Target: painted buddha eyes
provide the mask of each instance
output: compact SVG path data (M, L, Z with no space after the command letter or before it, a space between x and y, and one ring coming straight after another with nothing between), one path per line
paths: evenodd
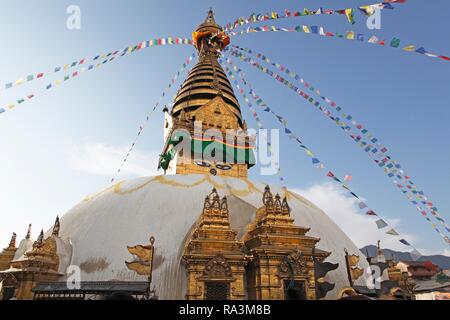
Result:
M197 161L195 162L198 166L207 168L211 167L211 164L204 161Z
M216 168L218 168L218 169L226 171L227 170L231 170L232 168L232 166L225 164L216 164Z
M212 174L217 174L217 170L213 168L212 169L213 165L212 164L204 161L196 161L195 164L201 167L208 168L212 168L211 171ZM227 171L232 169L232 166L227 164L216 164L215 167L216 168L223 171Z

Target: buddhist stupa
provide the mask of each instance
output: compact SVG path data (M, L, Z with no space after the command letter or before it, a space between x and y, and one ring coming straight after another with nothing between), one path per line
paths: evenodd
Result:
M230 43L210 10L205 21L195 30L193 37L198 59L178 92L171 109L165 109L164 128L165 144L159 164L165 174L119 182L87 197L59 219L52 228L33 243L28 236L7 268L0 273L15 276L16 298L33 298L32 289L40 283L62 283L71 276L67 271L70 265L79 267L82 282L141 283L149 280L149 276L132 268L126 263L133 259L130 248L138 245L148 246L150 236L154 237L154 253L151 271L151 288L160 299L336 299L345 290L352 286L366 286L366 274L357 270L365 270L369 265L355 244L324 211L300 195L282 187L249 180L248 173L254 164L252 138L247 132L247 126L229 80L218 60L221 50ZM215 129L220 131L235 130L244 143L240 145L227 144L219 139L202 139L194 132L196 123L202 124L202 130ZM172 134L178 130L190 133L192 146L197 142L201 149L193 148L194 159L176 149L179 139ZM225 154L233 155L220 163L202 155L202 151L212 145L222 145ZM44 275L26 278L30 274L38 275L43 265L47 267ZM323 272L324 261L335 265Z

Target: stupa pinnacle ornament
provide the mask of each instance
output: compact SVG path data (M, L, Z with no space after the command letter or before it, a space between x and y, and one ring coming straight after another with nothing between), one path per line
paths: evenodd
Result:
M57 216L53 227L52 235L55 236L59 236L60 227L59 216Z
M238 103L226 74L217 60L228 40L215 20L211 9L205 20L194 30L195 48L199 54L199 59L176 95L173 107L165 108L164 138L165 145L159 166L172 175L160 175L124 181L87 197L52 225L45 234L41 231L37 240L33 243L30 229L16 250L6 250L0 257L0 280L4 276L16 278L15 291L9 295L19 299L46 299L89 298L119 291L151 299L156 297L152 288L157 288L159 297L164 300L193 299L301 299L336 298L341 290L349 286L344 249L348 248L349 255L359 255L360 251L337 225L321 210L300 195L274 185L270 187L247 178L247 171L253 165L251 140ZM69 288L68 284L75 280L70 266L79 266L80 289ZM217 155L220 145L229 157L219 161L205 150L212 149ZM148 238L149 232L158 240L158 255L155 254L154 238L146 245L135 245ZM231 142L222 139L222 135L228 131L239 132ZM364 274L355 281L355 287L364 286L368 276ZM210 129L220 134L213 139L206 134ZM181 145L187 141L189 148L176 149L177 143ZM360 261L359 267L367 269L367 261ZM187 135L176 135L177 130L183 130Z
M17 235L18 234L14 233L13 234L10 241L9 246L9 248L15 248L16 246L16 241Z
M165 111L165 145L159 165L166 173L175 174L184 174L205 173L237 177L247 177L247 170L255 164L253 152L253 139L248 136L245 121L243 120L239 104L227 76L218 61L221 52L230 42L229 38L215 20L213 12L211 8L205 20L193 33L193 43L198 52L199 60L190 72L176 96L171 113ZM178 153L183 147L183 154ZM213 129L214 136L210 137Z
M44 232L42 229L36 241L34 242L33 247L34 248L41 246L43 242L44 238Z

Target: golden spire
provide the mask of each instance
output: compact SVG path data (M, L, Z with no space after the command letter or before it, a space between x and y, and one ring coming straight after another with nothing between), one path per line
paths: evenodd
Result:
M211 8L204 22L197 27L193 34L194 45L197 49L199 54L199 62L192 69L175 98L172 113L172 117L179 117L183 109L189 114L218 96L221 96L239 120L242 126L242 117L238 101L235 96L231 85L225 73L217 60L221 51L229 42L229 38L221 32L221 28L216 22L214 18L214 13Z
M16 233L13 233L11 239L10 238L9 248L15 248L16 244L16 237L17 237Z
M235 95L231 84L218 60L222 50L229 44L229 38L215 21L214 12L210 9L205 20L193 33L193 43L199 54L199 60L189 73L186 79L175 97L170 114L165 114L165 145L158 166L171 174L202 174L223 175L237 177L247 177L247 170L255 164L253 152L254 142L253 137L249 137L242 116L239 103ZM191 150L182 153L175 149L175 142L181 146L177 137L180 131L189 133L191 140ZM214 132L222 134L222 138L217 139L217 134L213 141L217 141L217 145L210 140L202 140L204 133L210 129L209 133ZM228 144L224 143L227 138L232 142ZM221 156L216 157L216 150ZM236 136L232 141L230 135ZM213 146L208 149L208 144Z
M208 12L208 14L206 18L204 23L207 24L216 25L217 27L217 24L214 17L214 12L212 8L213 7L211 7Z
M59 220L59 216L57 216L53 227L52 235L55 236L59 236L60 224Z
M39 235L39 236L35 242L34 241L33 248L41 246L43 242L44 238L44 233L43 229L42 229Z

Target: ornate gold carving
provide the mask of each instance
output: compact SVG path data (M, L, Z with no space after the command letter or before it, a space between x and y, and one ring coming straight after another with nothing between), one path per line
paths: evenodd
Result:
M16 245L16 237L17 237L16 233L13 233L9 243L8 247L3 250L0 254L0 271L6 270L10 267L10 263L13 259L16 251L17 250Z
M183 263L187 271L188 284L186 298L190 300L195 299L206 299L206 282L213 281L232 283L231 289L227 296L231 299L242 299L245 297L244 290L244 280L245 266L247 263L247 257L243 251L243 243L236 240L236 233L231 229L229 221L228 203L226 196L221 199L215 187L210 194L205 198L202 213L198 220L197 224L190 234L185 244L183 258Z
M32 290L38 282L47 282L58 281L63 275L58 272L60 261L57 251L57 243L59 227L59 220L58 218L51 236L45 239L43 230L41 231L37 240L33 243L33 247L31 251L25 253L22 259L11 261L10 269L5 272L12 274L17 280L15 297L18 299L30 299L33 297ZM31 239L31 224L28 229L27 238Z
M52 235L57 237L59 236L60 226L59 216L57 216L53 227L52 234Z
M296 226L293 219L290 215L291 210L286 198L282 199L279 195L273 196L268 185L263 194L263 206L257 210L254 221L248 226L247 233L244 238L245 245L252 257L248 269L247 282L249 299L285 299L287 294L286 284L303 287L305 291L302 295L308 299L315 299L315 279L314 258L323 259L330 254L314 247L320 239L307 236L308 228Z
M280 276L288 277L298 275L303 275L307 274L309 270L306 259L303 256L301 250L296 250L284 259L280 265Z
M211 260L207 263L203 272L204 277L211 279L228 279L232 277L232 271L231 267L224 256L220 254L211 259Z

